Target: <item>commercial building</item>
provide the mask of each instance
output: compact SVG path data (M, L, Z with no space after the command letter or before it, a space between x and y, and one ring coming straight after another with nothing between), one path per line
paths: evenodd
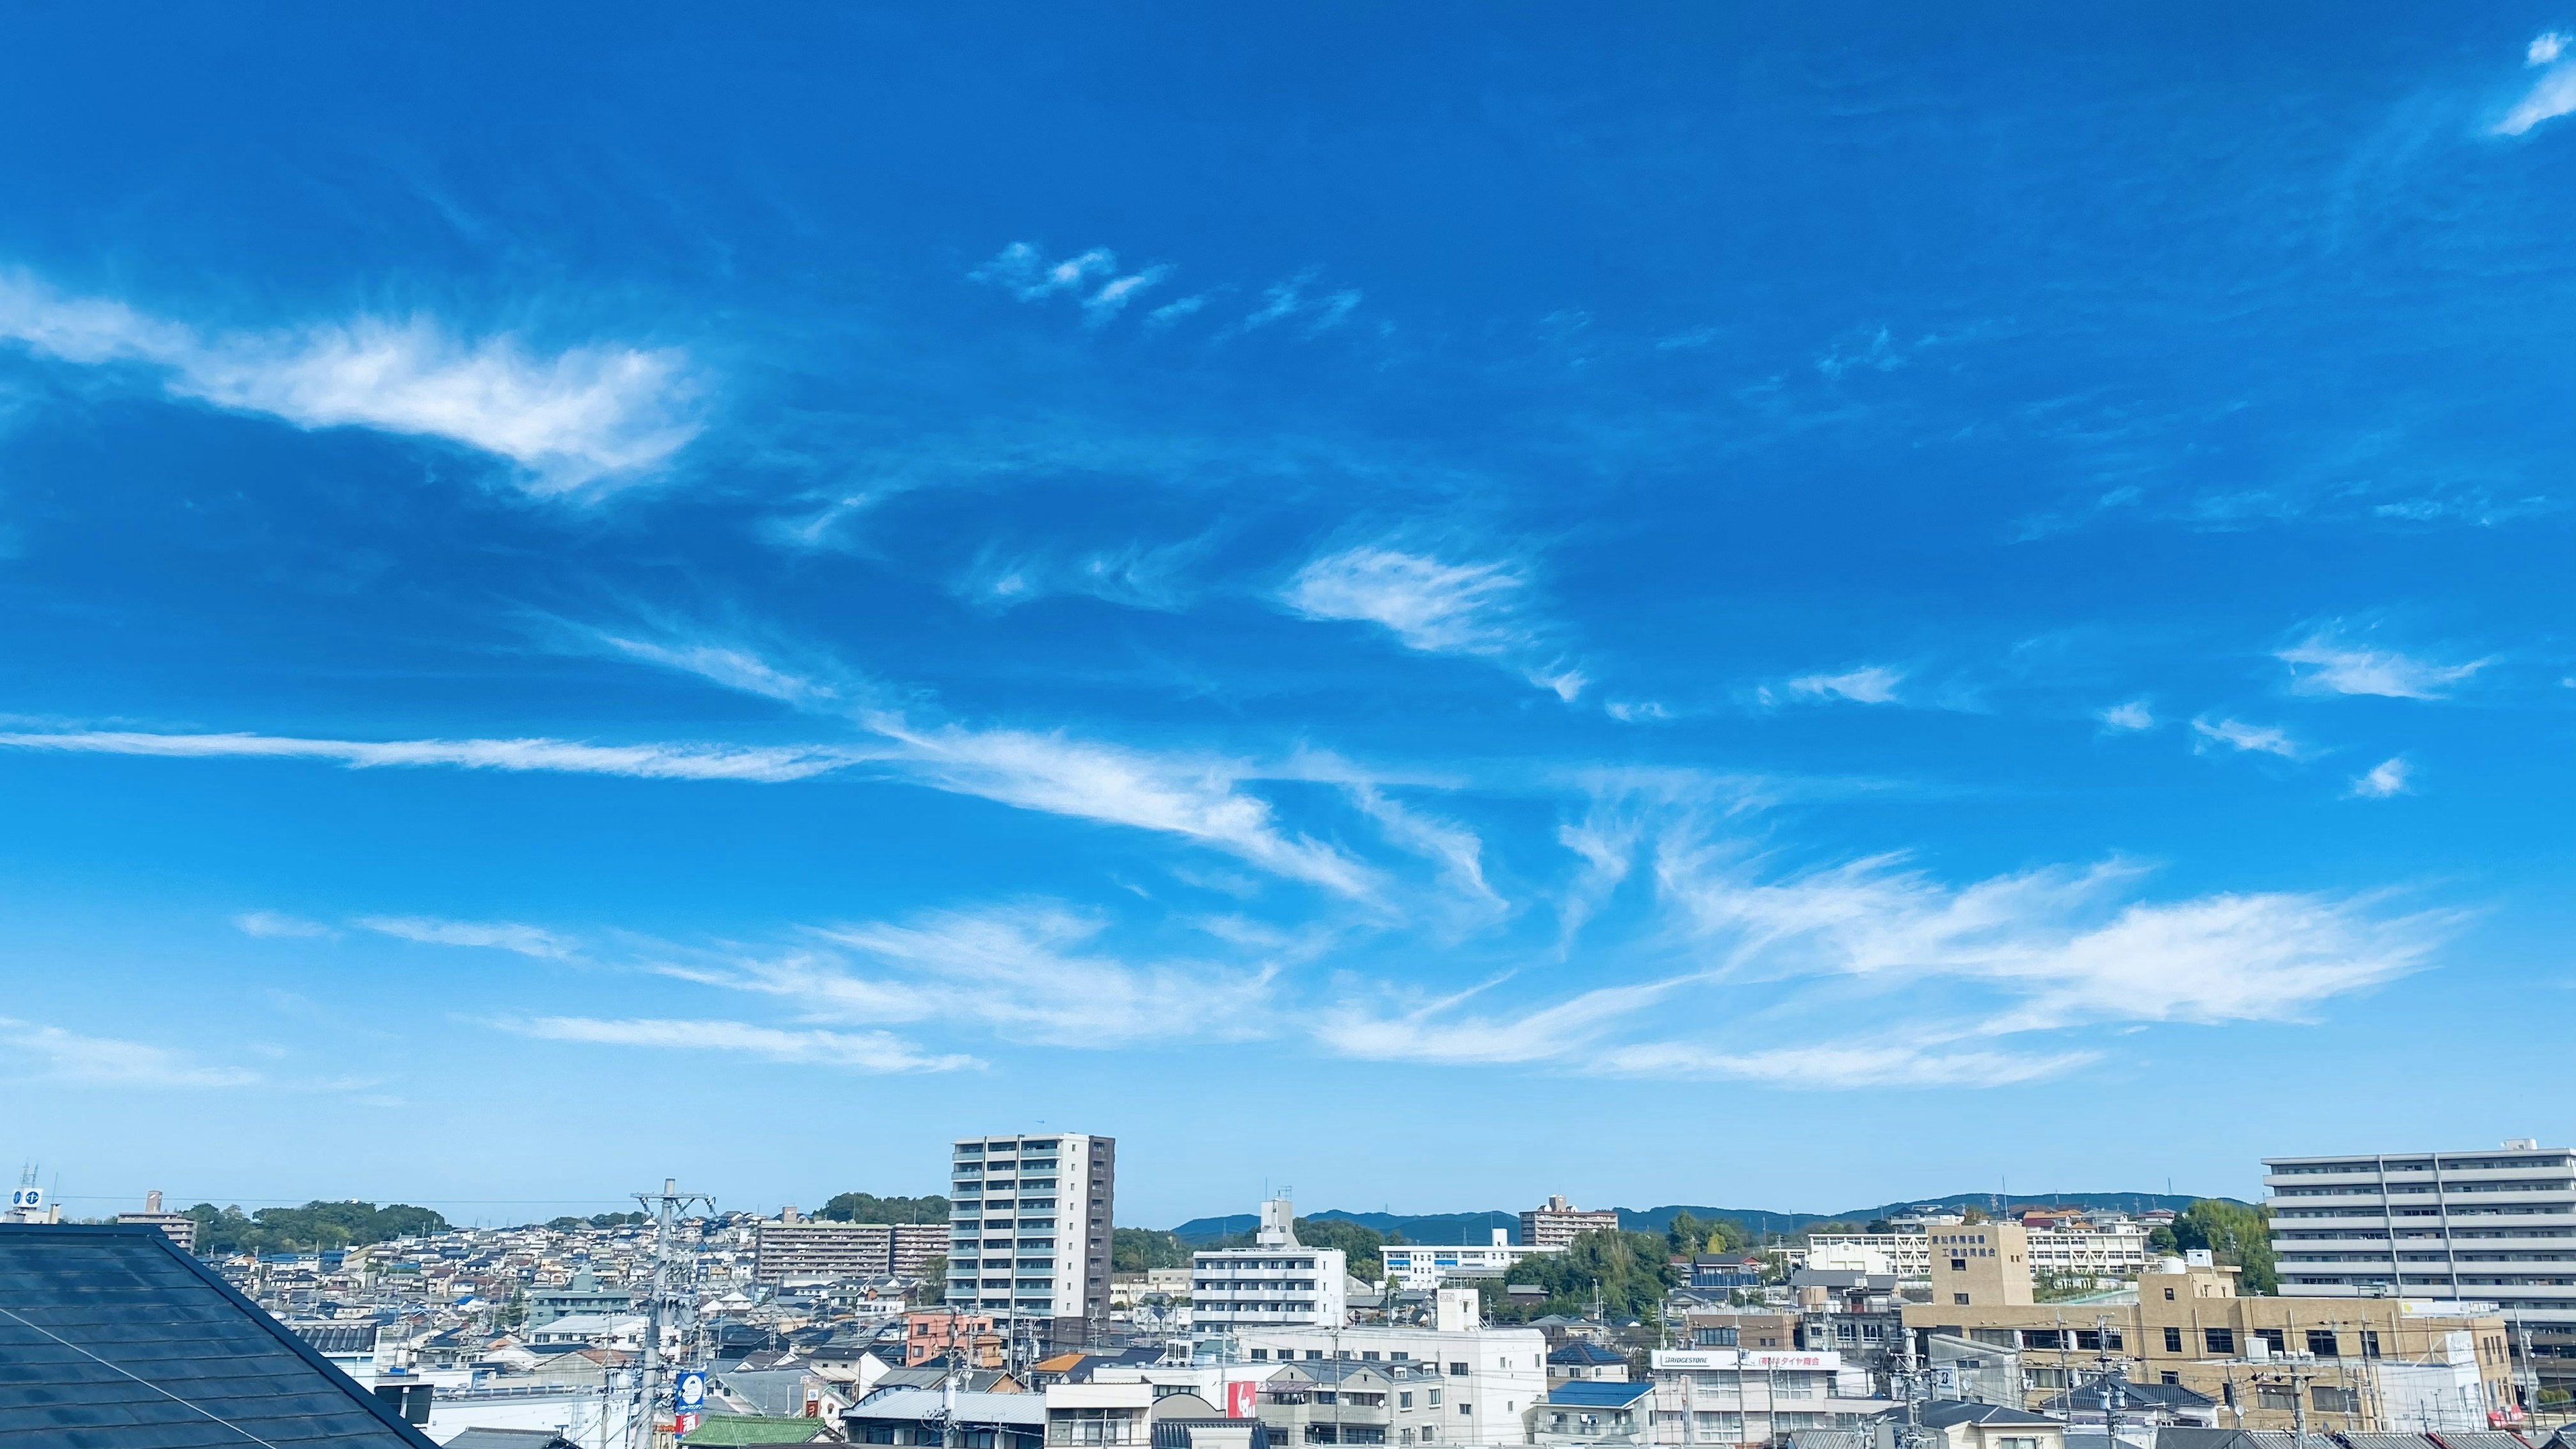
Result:
M1439 1367L1430 1363L1325 1359L1278 1368L1258 1388L1257 1414L1276 1442L1291 1445L1346 1445L1395 1446L1470 1442L1455 1433L1451 1407L1443 1402L1449 1382Z
M1115 1142L1108 1137L1061 1134L1018 1134L956 1140L953 1146L946 1296L949 1304L1020 1322L1046 1321L1041 1333L1058 1344L1079 1344L1105 1327L1109 1311L1111 1231L1114 1220Z
M1596 1231L1617 1231L1620 1226L1617 1210L1584 1210L1576 1208L1562 1195L1552 1195L1542 1207L1523 1211L1520 1215L1519 1241L1526 1246L1561 1249L1583 1234Z
M2342 1300L2405 1296L2492 1301L2519 1339L2528 1332L2533 1365L2548 1380L2576 1376L2576 1151L2520 1138L2488 1150L2267 1158L2265 1184L2283 1296Z
M1339 1249L1305 1247L1295 1238L1293 1205L1285 1197L1264 1201L1252 1247L1202 1250L1193 1254L1190 1286L1190 1326L1199 1331L1338 1325L1346 1318L1347 1254Z
M1389 1245L1380 1250L1388 1282L1403 1289L1427 1291L1451 1280L1504 1278L1512 1266L1530 1255L1563 1251L1562 1245L1536 1246L1526 1240L1518 1244L1510 1242L1508 1229L1492 1228L1490 1243L1478 1245Z
M765 1283L857 1277L918 1276L928 1261L948 1251L950 1230L947 1224L872 1224L801 1219L789 1208L779 1220L762 1222L756 1231L754 1280Z
M2158 1260L2119 1301L2032 1303L2026 1281L2014 1285L2007 1244L1958 1244L1997 1249L1995 1258L1965 1258L1966 1267L1936 1267L1934 1301L1902 1309L1904 1326L1928 1352L1943 1337L2017 1353L2022 1407L2033 1409L2080 1382L2108 1357L2138 1383L2179 1385L2222 1405L2227 1427L2285 1429L2304 1410L2310 1429L2367 1432L2488 1427L2488 1413L2509 1418L2515 1406L2506 1328L2492 1304L2390 1299L2324 1300L2237 1295L2237 1268L2213 1265L2206 1253ZM1980 1225L1946 1230L1935 1237L1996 1230ZM1967 1286L1949 1292L1952 1275Z
M2024 1227L2026 1256L2035 1275L2134 1278L2150 1261L2146 1245L2149 1229L2144 1223L2122 1220L2077 1227ZM1934 1238L1979 1225L1938 1224L1921 1231L1874 1233L1820 1233L1809 1236L1807 1266L1894 1274L1912 1282L1933 1277Z

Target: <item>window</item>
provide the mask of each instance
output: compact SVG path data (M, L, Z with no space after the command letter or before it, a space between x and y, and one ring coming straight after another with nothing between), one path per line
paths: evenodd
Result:
M2179 1374L2172 1371L2162 1371L2159 1376L2159 1383L2166 1385L2179 1385Z
M2233 1356L2236 1351L2235 1334L2231 1328L2210 1328L2204 1330L2205 1348L2210 1355Z
M2164 1348L2166 1352L2179 1353L2184 1351L2182 1330L2178 1327L2168 1327L2163 1330Z
M2283 1355L2287 1352L2285 1331L2280 1329L2255 1329L2250 1331L2253 1337L2262 1340L2273 1355Z
M1964 1271L1967 1265L1966 1259L1955 1257L1950 1260L1950 1266L1953 1271Z
M1309 1444L1333 1444L1339 1442L1337 1434L1337 1426L1329 1423L1310 1423L1305 1426L1304 1441Z
M1255 1361L1266 1361L1268 1357L1268 1349L1255 1348L1250 1350L1249 1357Z
M1398 1408L1403 1409L1409 1409L1414 1407L1414 1394L1409 1391L1403 1391L1398 1393Z
M1138 1419L1132 1411L1123 1409L1076 1409L1057 1410L1049 1415L1047 1439L1050 1444L1092 1446L1133 1444L1139 1442L1136 1430Z
M1348 1425L1341 1428L1342 1442L1346 1444L1365 1445L1383 1445L1387 1442L1385 1429L1379 1426L1359 1425Z
M2311 1329L2306 1332L2307 1351L2318 1358L2334 1358L2339 1356L2337 1335L2333 1329Z
M1470 1371L1470 1364L1463 1362L1452 1361L1448 1366L1448 1371L1451 1376L1467 1376Z
M2068 1387L2068 1375L2066 1370L2055 1368L2037 1368L2026 1371L2027 1387L2037 1389L2063 1389Z
M2314 1385L2311 1389L2311 1402L2317 1411L2329 1413L2352 1414L2358 1412L2358 1393L2353 1389L2328 1385Z
M2265 1410L2294 1411L2299 1407L2294 1386L2258 1383L2256 1387L2256 1408Z
M1953 1301L1955 1306L1965 1306L1970 1304L1970 1295L1963 1293L1953 1293Z
M2363 1355L2367 1358L2377 1358L2381 1356L2381 1348L2378 1332L2364 1329L2361 1333Z
M1999 1449L2038 1449L2040 1440L2034 1436L2001 1436L1995 1442Z
M2168 1301L2172 1301L2176 1298L2175 1290L2170 1287L2166 1287L2163 1291L2164 1298Z
M1363 1361L1374 1361L1379 1360L1381 1356L1380 1352L1371 1350L1363 1350L1360 1356Z
M2022 1346L2031 1349L2059 1350L2065 1347L2062 1330L2044 1330L2023 1330L2022 1335Z
M1694 1347L1735 1347L1738 1343L1738 1330L1733 1327L1697 1327L1692 1330L1692 1340Z
M1460 1416L1472 1416L1472 1405L1466 1402L1462 1402L1457 1405L1457 1409Z
M1427 1406L1432 1407L1439 1407L1442 1402L1442 1389L1434 1388L1427 1391Z

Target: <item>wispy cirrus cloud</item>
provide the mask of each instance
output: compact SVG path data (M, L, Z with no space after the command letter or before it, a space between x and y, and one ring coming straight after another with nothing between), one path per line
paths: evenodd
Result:
M257 1072L203 1064L180 1052L141 1042L87 1035L41 1023L0 1016L0 1042L15 1060L30 1065L29 1075L37 1079L80 1085L147 1088L227 1088L253 1085L263 1080Z
M499 950L540 959L565 960L576 954L571 940L535 926L508 922L477 922L424 917L371 916L359 919L355 924L369 931L419 943Z
M2353 781L2348 793L2355 798L2372 799L2385 799L2409 792L2411 787L2411 769L2404 757L2393 757L2375 766Z
M647 477L661 469L702 430L695 407L703 386L684 351L607 343L539 353L506 333L468 340L425 318L363 317L266 333L204 333L108 299L65 296L22 273L0 277L0 337L51 359L79 365L129 364L161 369L167 392L229 410L275 417L303 429L358 427L455 443L517 464L525 490L542 496L594 492Z
M1890 1039L1833 1042L1740 1051L1716 1051L1689 1043L1661 1042L1615 1048L1603 1053L1601 1068L1611 1074L1646 1077L1741 1081L1795 1088L1842 1090L1877 1087L1990 1088L2016 1085L2057 1077L2100 1059L2097 1051L2019 1052L1978 1049L1951 1050Z
M2276 657L2292 668L2295 689L2303 693L2376 696L2425 700L2444 699L2453 687L2468 680L2492 661L2483 658L2458 664L2441 663L2390 650L2369 648L2349 642L2332 629L2319 629L2296 644L2276 652Z
M2152 708L2144 700L2133 700L2103 709L2096 716L2106 730L2130 733L2149 730L2155 727L2156 721Z
M176 758L298 759L327 761L353 768L456 768L518 772L554 772L674 780L792 781L831 772L872 757L867 751L835 746L756 747L698 743L606 745L543 738L361 741L235 733L191 734L128 731L0 732L0 748L42 751Z
M1550 647L1547 629L1530 619L1526 608L1531 587L1524 571L1503 562L1453 562L1388 544L1348 548L1311 559L1290 578L1278 597L1288 609L1310 620L1371 623L1388 630L1407 648L1418 652L1484 658L1504 664L1571 703L1588 683L1582 671Z
M1120 276L1114 251L1094 247L1050 264L1035 244L1015 241L969 274L969 279L1001 288L1022 302L1036 302L1062 295L1078 295L1086 326L1104 326L1147 290L1165 280L1175 269L1165 264L1152 265Z
M989 545L950 583L951 592L972 606L1000 612L1053 596L1087 597L1131 608L1168 611L1186 607L1193 594L1188 571L1206 547L1204 538L1158 546L1136 544L1068 556L1049 550L1013 551Z
M882 1074L953 1071L985 1065L971 1055L928 1054L888 1033L776 1028L735 1021L699 1019L613 1019L561 1016L499 1018L490 1024L513 1034L544 1040L648 1048L657 1052L688 1051L742 1055L780 1063Z
M2293 760L2304 758L2306 751L2281 727L2250 724L2233 718L2209 719L2194 719L2191 726L2197 738L2195 749L2204 751L2213 747L2223 747L2241 753L2262 753Z
M237 914L231 919L234 926L244 934L257 938L320 938L335 934L333 928L323 923L268 910L256 910Z
M1897 687L1905 682L1905 671L1882 664L1869 664L1837 674L1808 674L1789 681L1789 693L1813 699L1841 699L1856 704L1897 704Z
M2523 135L2542 123L2576 111L2576 59L2568 56L2569 36L2552 30L2535 37L2526 48L2525 66L2542 71L2537 80L2491 129L2498 135Z

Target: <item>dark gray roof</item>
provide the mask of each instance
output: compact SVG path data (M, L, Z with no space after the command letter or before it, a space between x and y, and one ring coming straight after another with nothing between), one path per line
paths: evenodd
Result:
M2124 1413L2141 1413L2149 1409L2194 1410L2214 1407L2214 1400L2182 1385L2123 1381L2120 1385ZM2100 1392L2098 1381L2049 1398L2041 1407L2049 1413L2085 1412L2100 1413Z
M1574 1341L1549 1353L1547 1359L1549 1364L1559 1366L1601 1366L1626 1364L1626 1357L1587 1341Z
M474 1427L463 1431L447 1442L446 1449L581 1449L577 1445L551 1430Z
M336 1449L437 1449L429 1439L151 1225L0 1224L0 1446L12 1449L238 1449L247 1441L289 1446L327 1442Z
M1963 1423L2008 1425L2058 1426L2059 1421L2014 1408L1969 1401L1939 1400L1925 1403L1921 1408L1921 1422L1929 1428L1944 1428ZM1907 1410L1900 1408L1879 1415L1883 1419L1905 1419Z

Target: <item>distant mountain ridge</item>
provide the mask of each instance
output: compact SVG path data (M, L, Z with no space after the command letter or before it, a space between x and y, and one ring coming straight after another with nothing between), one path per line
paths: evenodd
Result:
M1622 1228L1637 1231L1664 1231L1676 1215L1686 1211L1698 1219L1733 1219L1755 1234L1796 1233L1826 1222L1863 1223L1917 1208L1934 1207L1955 1210L1972 1204L1994 1214L2006 1207L2069 1207L2136 1212L2158 1209L2181 1210L2205 1195L2140 1192L2061 1192L2004 1194L1970 1192L1934 1197L1920 1197L1828 1214L1696 1205L1664 1205L1641 1210L1618 1208ZM1407 1242L1418 1244L1475 1244L1488 1242L1493 1229L1505 1230L1513 1242L1518 1238L1518 1211L1405 1214L1327 1209L1303 1216L1354 1222L1384 1233L1401 1233ZM1255 1214L1194 1218L1171 1230L1180 1240L1198 1247L1252 1230L1258 1222Z

